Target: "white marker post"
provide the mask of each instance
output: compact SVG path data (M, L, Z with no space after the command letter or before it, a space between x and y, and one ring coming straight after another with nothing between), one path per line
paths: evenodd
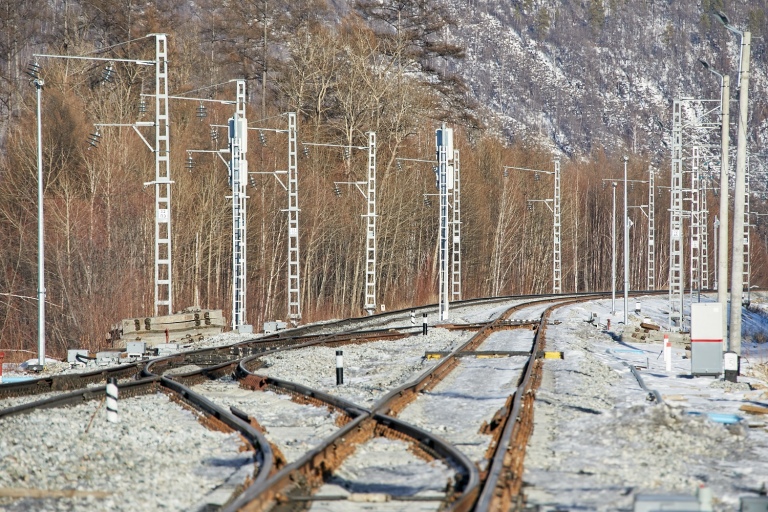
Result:
M117 378L109 378L106 388L106 398L107 420L111 423L119 423L117 404L118 395Z
M669 341L669 337L666 333L664 336L664 345L663 349L666 368L666 372L672 372L672 355L671 342Z
M336 354L336 385L343 385L343 351L337 349Z

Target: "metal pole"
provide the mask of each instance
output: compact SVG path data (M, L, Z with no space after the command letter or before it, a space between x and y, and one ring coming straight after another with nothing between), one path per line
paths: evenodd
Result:
M719 219L715 215L713 223L714 234L715 254L714 282L713 286L715 290L719 292L719 271L718 267L719 263L718 259L719 257L719 228L720 224Z
M453 234L452 249L451 296L454 301L461 300L461 227L460 172L460 154L459 150L454 150L454 175L453 198L453 211L452 230Z
M731 272L731 298L730 319L729 350L741 356L742 301L744 252L744 241L745 177L748 97L751 34L748 30L741 35L740 89L739 96L739 114L736 170L734 198L733 239L733 258ZM732 31L734 30L727 26Z
M42 79L35 79L34 84L36 88L37 96L37 147L38 183L38 297L38 364L36 370L43 371L45 364L45 300L46 296L44 262L44 214L43 203L44 199L43 188L42 132L41 121L41 92L44 82Z
M648 218L649 226L648 233L647 276L647 286L648 290L655 290L655 173L653 168L649 168L649 187Z
M287 181L288 203L288 270L288 317L294 327L298 325L301 319L299 247L299 214L300 210L298 205L297 144L298 139L297 132L297 116L295 112L289 112L288 117L288 177Z
M367 186L366 235L366 285L365 308L369 315L374 314L376 307L376 132L368 132L368 159Z
M155 79L155 183L155 262L154 274L155 280L154 315L158 317L161 306L165 306L166 314L173 314L172 297L172 247L171 224L171 196L169 126L167 51L167 41L166 34L154 34L156 42Z
M625 325L628 324L628 302L629 280L629 225L628 212L627 181L627 167L628 157L624 155L624 240L624 319Z
M560 159L556 156L554 164L555 168L554 173L554 187L553 210L553 294L557 294L562 293L561 278L561 212L560 201L561 197L560 166Z
M682 214L683 210L682 183L683 178L682 163L682 100L673 100L672 146L672 160L670 200L670 235L669 290L669 306L668 315L669 329L676 332L681 330L684 324L683 307L684 293L683 256L684 252L682 232L683 224Z
M233 302L232 327L234 331L248 331L245 315L246 307L247 243L246 238L247 234L246 195L245 186L248 177L247 144L248 129L246 115L246 86L244 80L237 80L236 103L236 112L230 120L231 126L229 131L230 163L230 175L232 195L232 256Z
M689 267L690 275L690 298L692 304L701 287L700 276L700 262L701 258L700 237L701 233L700 212L699 183L699 165L698 146L692 146L691 160L690 217L690 263Z
M729 212L728 182L729 160L729 111L730 79L728 75L723 75L722 82L721 101L722 105L721 156L720 185L719 210L720 214L718 240L718 261L717 265L718 273L717 281L718 299L722 312L722 332L727 334L728 288L728 234ZM723 350L727 350L726 344L723 344Z
M448 320L449 298L448 249L447 245L448 223L448 165L450 138L452 135L443 123L439 132L437 151L438 155L438 185L440 197L440 218L439 247L440 254L439 291L440 321ZM450 154L451 159L454 156Z
M617 182L612 183L613 190L612 213L612 286L612 301L611 314L615 316L616 310L615 306L616 284L616 227L615 223L616 217L616 192Z

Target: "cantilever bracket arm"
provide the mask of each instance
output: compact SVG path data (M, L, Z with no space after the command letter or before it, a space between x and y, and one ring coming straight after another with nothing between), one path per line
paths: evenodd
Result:
M287 171L276 170L271 172L264 171L248 172L250 174L273 175L277 181L286 191L288 190L287 186L279 176L279 175L283 174L287 174Z
M154 148L147 140L144 136L138 129L138 127L145 126L154 126L156 123L149 121L145 122L127 123L97 123L93 125L99 127L131 127L139 136L151 152L155 152Z
M368 183L363 181L351 182L341 182L343 181L336 182L335 180L334 185L338 185L342 184L347 185L354 185L364 198L368 198L366 193L363 189L362 186L367 186Z

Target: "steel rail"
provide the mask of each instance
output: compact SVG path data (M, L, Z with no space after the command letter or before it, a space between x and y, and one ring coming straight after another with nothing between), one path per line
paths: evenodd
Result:
M270 509L274 505L291 501L305 501L308 494L320 487L329 474L333 473L354 450L354 446L365 442L376 436L397 437L417 447L416 452L429 459L439 458L455 469L457 476L446 499L448 503L455 501L467 489L476 489L478 482L477 468L461 451L438 437L390 416L369 410L323 392L295 383L271 377L256 375L250 369L259 367L257 354L240 360L236 374L241 381L241 386L261 390L267 389L296 396L319 405L331 406L343 412L348 420L338 431L324 440L322 444L309 451L293 463L284 467L267 482L249 487L227 510L261 511Z
M164 391L173 399L203 413L202 425L206 428L226 432L238 432L247 443L251 445L254 453L254 462L259 469L252 479L253 484L264 482L271 471L273 457L271 448L264 435L237 414L223 409L204 397L192 391L182 384L161 376L152 376L141 379L117 384L121 399ZM37 410L74 406L106 396L106 386L78 389L72 392L0 410L0 418L30 413Z
M458 365L458 354L464 351L472 350L481 344L489 334L498 329L511 327L508 317L516 311L530 307L531 302L514 305L493 321L489 322L469 340L433 368L421 375L417 382L404 385L394 390L378 402L370 411L347 403L341 406L353 407L355 412L349 411L350 421L317 447L292 464L285 467L262 486L253 486L244 492L232 506L231 510L267 510L276 504L291 501L290 493L300 488L305 497L321 485L326 475L332 473L353 450L351 441L362 443L375 436L382 427L393 428L412 443L416 443L427 456L439 456L457 470L457 479L453 483L454 493L445 498L444 509L460 511L470 510L479 491L480 478L476 466L459 450L437 437L393 417L390 413L397 413L421 391L434 385ZM321 403L332 403L340 399L298 384L253 374L250 369L258 368L258 355L242 359L238 367L238 376L250 382L250 387L298 394ZM339 439L344 439L344 450L337 450ZM535 304L559 299L534 300ZM375 421L375 425L371 425L370 420Z
M191 365L203 366L215 368L224 368L236 366L237 362L245 358L250 360L266 355L286 350L294 350L318 345L339 346L347 344L368 342L384 339L396 339L409 336L409 334L390 329L380 329L364 331L350 331L339 333L316 335L303 335L271 339L265 342L255 341L235 344L222 347L211 347L182 352L160 358L154 359L146 364L142 371L143 376L163 374L171 369ZM194 374L196 370L188 373Z
M105 368L85 373L57 375L30 380L0 385L0 400L14 397L40 394L59 391L65 392L85 388L90 384L103 383L109 378L126 379L136 378L141 372L141 363L135 362L118 366Z
M500 436L495 445L495 452L491 460L487 476L474 508L478 512L502 510L510 510L515 507L520 508L522 504L521 488L524 458L528 440L533 429L533 405L536 390L540 384L542 369L542 359L537 357L546 347L545 333L548 317L555 309L583 301L585 299L574 299L550 306L542 315L541 327L535 332L532 356L526 364L525 370L513 395L511 407L507 416L503 421L503 428Z

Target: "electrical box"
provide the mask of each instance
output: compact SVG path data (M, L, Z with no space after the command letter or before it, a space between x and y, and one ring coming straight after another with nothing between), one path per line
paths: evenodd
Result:
M740 500L740 512L768 512L768 496L742 496Z
M716 376L721 374L723 370L723 345L722 318L722 305L718 303L692 303L691 308L691 375L709 375Z
M144 355L145 349L145 342L127 342L126 347L126 352L129 357L140 357Z
M689 512L701 512L699 500L693 496L670 495L658 494L639 494L635 496L633 512L653 512L666 511Z
M120 359L121 352L117 351L100 351L102 352L97 352L96 357L97 364L102 365L106 365L114 363L118 363Z
M446 158L447 161L452 161L454 156L453 132L453 128L446 128L442 129L436 129L436 143L438 158L439 161L439 150L441 146L445 146Z
M264 334L271 334L278 331L283 330L287 327L287 323L280 321L275 321L271 322L264 322Z

